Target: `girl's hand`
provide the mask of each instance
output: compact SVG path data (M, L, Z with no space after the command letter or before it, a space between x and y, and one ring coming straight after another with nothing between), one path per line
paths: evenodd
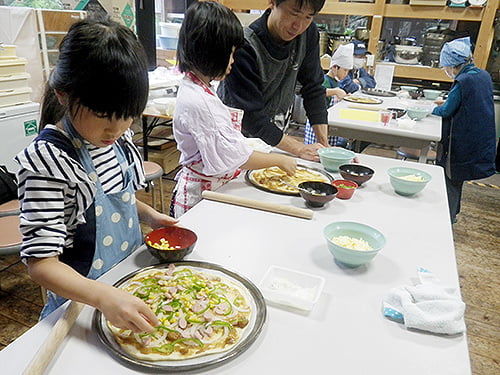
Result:
M435 100L433 103L437 105L438 106L439 106L443 105L446 101L441 99L439 100Z
M155 229L168 226L172 226L176 225L179 221L165 214L156 211L151 217L151 219L149 222L149 226L153 229Z
M108 285L103 284L103 289L100 293L99 303L96 306L114 326L124 329L129 329L136 333L153 331L160 323L151 309L140 299L125 291Z
M152 229L156 229L161 227L170 226L176 225L179 221L165 214L159 212L150 206L138 200L136 201L138 213L140 221L149 225Z
M292 176L295 174L297 167L297 163L296 159L285 155L278 155L283 159L279 162L278 166L289 175Z

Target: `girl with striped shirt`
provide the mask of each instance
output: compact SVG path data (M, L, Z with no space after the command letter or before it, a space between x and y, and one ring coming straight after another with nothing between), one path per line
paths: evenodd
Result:
M42 106L41 131L37 139L15 157L21 166L18 175L23 241L21 256L32 278L48 290L48 301L41 313L42 319L68 299L83 302L100 310L111 323L121 328L142 332L151 330L159 323L153 312L139 299L125 292L94 280L142 245L139 219L154 228L175 224L176 220L159 212L135 199L135 191L145 187L141 156L132 142L130 127L134 119L142 114L148 95L148 77L144 51L133 32L127 28L109 20L86 19L75 23L61 42L59 59L48 81Z

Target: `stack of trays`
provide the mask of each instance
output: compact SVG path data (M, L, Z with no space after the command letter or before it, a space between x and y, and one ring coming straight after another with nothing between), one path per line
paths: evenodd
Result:
M28 80L30 76L26 71L27 59L16 56L16 47L13 45L8 45L0 44L0 107L12 106L32 102L30 97L32 90L28 85Z

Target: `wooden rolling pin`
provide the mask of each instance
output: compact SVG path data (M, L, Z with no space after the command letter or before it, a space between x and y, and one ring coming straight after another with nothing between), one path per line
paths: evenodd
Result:
M231 195L209 191L207 190L202 193L203 198L220 202L232 204L276 213L308 219L312 219L313 215L313 211L308 209L303 209L290 206L265 202L255 200Z
M52 359L58 348L68 333L81 311L84 305L78 302L72 301L69 305L63 316L56 322L48 336L23 373L23 375L39 375L43 374Z

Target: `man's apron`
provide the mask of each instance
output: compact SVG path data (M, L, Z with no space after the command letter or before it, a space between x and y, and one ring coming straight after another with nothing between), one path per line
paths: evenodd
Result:
M176 218L179 217L190 209L196 204L202 200L202 192L206 190L213 191L238 176L242 172L238 169L235 173L217 177L213 176L208 176L202 173L203 167L202 161L200 160L183 167L175 178L177 182L173 197L170 215ZM230 113L232 125L236 130L241 131L241 122L243 115L243 111L238 109L228 107ZM202 87L205 92L211 95L215 96L208 86L191 72L189 72L185 75L195 83Z
M123 187L121 191L115 193L105 194L102 187L88 150L81 137L68 121L63 121L64 129L71 139L80 162L85 169L89 177L96 185L96 194L94 200L94 204L89 207L86 214L87 223L77 226L72 250L77 259L81 252L88 254L89 250L88 238L95 238L95 247L90 264L83 268L77 267L77 271L84 274L87 269L86 276L91 279L96 279L132 253L136 249L143 244L143 240L139 223L133 182L134 174L134 165L128 163L123 149L117 142L112 145L123 175ZM47 297L47 303L40 314L42 319L67 300L48 290ZM95 221L91 219L95 216Z

